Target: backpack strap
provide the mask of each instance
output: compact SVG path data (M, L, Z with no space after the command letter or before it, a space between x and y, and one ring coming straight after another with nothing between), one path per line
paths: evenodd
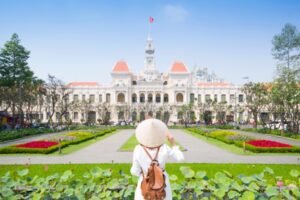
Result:
M156 160L157 162L157 157L160 149L160 145L157 149L157 151L153 160Z
M157 150L154 158L152 158L152 157L149 153L144 145L141 145L149 158L151 159L151 161L157 160L157 157L161 146L157 147L156 146Z
M157 148L157 151L154 158L152 158L152 157L149 152L148 152L146 148L148 147L143 146L145 145L140 144L143 148L149 158L150 158L151 162L156 161L157 161L158 165L159 164L157 160L157 157L161 146L155 147L152 149ZM145 177L145 175L142 168L141 167L141 172L143 177Z

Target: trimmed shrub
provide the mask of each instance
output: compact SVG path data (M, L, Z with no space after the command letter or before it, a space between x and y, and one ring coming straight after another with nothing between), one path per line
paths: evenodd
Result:
M240 134L238 134L234 135L226 136L227 139L235 141L245 141L254 140L254 138L249 136Z
M197 128L187 128L186 130L202 135L208 137L221 141L228 144L232 144L236 146L244 148L243 147L243 143L244 141L230 139L230 137L233 137L239 134L235 133L236 134L231 134L235 132L218 130L207 132L209 131L199 129ZM294 146L290 148L283 148L277 147L271 148L273 147L268 148L264 147L257 147L250 145L246 143L245 146L246 150L257 153L300 153L300 147ZM225 134L228 133L228 135ZM246 139L245 142L247 141Z
M256 132L265 134L269 134L274 135L287 137L296 139L300 139L300 134L296 134L288 132L281 133L281 130L277 129L260 128L257 129L253 128L244 128L246 129L242 129L242 131L252 132Z
M209 125L205 126L206 128L219 129L235 129L235 126L227 124L223 124L225 125Z
M221 130L215 130L217 131L212 131L209 135L212 137L219 137L232 136L238 134L236 133L231 131Z
M16 139L27 136L36 135L46 133L58 132L56 130L49 128L45 128L41 129L37 128L27 128L29 129L11 130L0 131L0 142L10 140Z
M72 145L78 144L104 135L108 133L112 132L116 130L115 128L110 128L112 129L102 130L101 130L97 132L92 134L93 135L83 137L79 137L78 139L66 141L63 141L58 145L53 146L45 149L29 148L19 148L15 146L9 146L0 148L0 154L17 154L21 153L32 154L47 154L52 153L59 150L59 148L63 149L65 147Z

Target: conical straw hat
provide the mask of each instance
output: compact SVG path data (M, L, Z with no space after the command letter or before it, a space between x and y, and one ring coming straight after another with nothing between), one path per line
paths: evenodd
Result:
M136 137L139 143L147 147L157 147L165 143L166 139L166 134L167 136L168 129L165 123L164 123L160 120L151 118L143 121L138 125L135 131Z

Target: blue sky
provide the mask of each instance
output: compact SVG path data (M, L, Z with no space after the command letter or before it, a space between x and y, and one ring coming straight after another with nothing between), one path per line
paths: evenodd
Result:
M103 84L107 84L111 82L110 72L117 61L121 59L126 60L132 72L140 72L144 66L144 51L148 30L148 19L151 15L155 20L152 26L152 35L156 49L156 60L157 68L162 72L167 72L175 60L182 60L190 70L196 65L200 67L206 67L229 82L240 84L245 81L241 78L248 75L251 81L271 81L275 73L276 63L271 54L271 41L274 35L280 32L285 23L295 24L300 31L300 1L294 0L245 0L167 1L154 1L132 0L125 1L77 0L0 0L0 48L10 38L13 33L18 33L23 45L31 52L29 64L38 77L45 79L48 73L54 75L67 82L74 81L97 81Z

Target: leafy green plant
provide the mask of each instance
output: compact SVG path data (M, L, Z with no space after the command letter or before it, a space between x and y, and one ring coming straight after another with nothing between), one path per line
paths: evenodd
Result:
M206 172L202 171L194 172L190 167L181 167L181 173L185 176L185 180L177 184L177 177L173 175L169 177L172 184L173 195L174 199L223 199L245 199L249 200L262 199L298 199L300 196L298 184L299 186L300 176L299 171L295 170L291 171L295 178L295 180L285 180L282 185L278 185L275 179L273 183L267 183L265 176L274 176L273 170L267 167L263 172L249 176L241 175L234 177L228 171L217 172L213 178L206 177Z
M137 182L137 180L126 174L121 169L117 175L112 176L112 170L95 167L82 174L82 177L76 177L72 170L68 170L61 174L56 173L46 177L42 177L36 176L32 177L28 176L29 171L27 168L14 172L8 172L0 178L0 199L99 199L128 200L133 198ZM173 199L185 199L189 200L204 199L259 199L300 199L300 193L299 187L300 181L300 172L294 169L290 171L293 180L281 180L282 184L279 185L276 178L271 182L265 181L268 176L277 177L271 168L267 168L260 173L248 176L242 175L234 176L226 171L219 171L212 177L208 177L206 171L194 171L189 167L183 166L179 169L185 178L180 182L176 175L169 175L173 195Z

